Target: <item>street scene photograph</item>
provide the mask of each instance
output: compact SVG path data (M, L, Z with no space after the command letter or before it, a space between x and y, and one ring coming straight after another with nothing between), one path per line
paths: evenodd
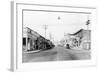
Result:
M62 11L38 10L24 10L23 13L23 25L22 34L23 32L22 41L22 63L37 62L60 61L68 61L85 60L90 60L91 58L91 13L81 12L74 12Z

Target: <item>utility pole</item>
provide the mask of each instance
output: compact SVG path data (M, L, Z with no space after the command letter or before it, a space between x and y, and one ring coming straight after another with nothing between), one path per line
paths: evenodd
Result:
M89 26L90 22L89 16L88 14L87 23L86 21L87 29L88 30L89 30ZM88 42L86 49L89 49L89 45L90 47L89 42L90 35L88 36L87 37L87 44ZM89 33L88 32L88 34L89 34Z
M52 33L49 33L49 38L52 42L53 41L53 37Z
M46 32L48 28L48 25L42 25L44 26L45 34L45 39L46 37Z
M90 20L87 20L86 24L87 26L87 30L88 30L90 22Z
M52 40L52 36L50 32L49 35L50 40Z
M87 31L89 29L90 19L89 20L89 15L88 15L86 24L87 26Z

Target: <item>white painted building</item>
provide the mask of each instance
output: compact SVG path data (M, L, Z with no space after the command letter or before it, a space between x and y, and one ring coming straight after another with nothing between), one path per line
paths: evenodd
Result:
M83 49L87 50L90 49L91 39L91 31L89 30L80 29L79 31L73 34L68 34L64 37L65 43L65 47L67 43L68 44L69 44L71 49L81 49L79 50Z

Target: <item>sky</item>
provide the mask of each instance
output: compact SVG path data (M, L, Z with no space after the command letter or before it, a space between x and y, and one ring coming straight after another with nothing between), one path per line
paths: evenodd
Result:
M28 27L37 32L43 36L45 37L45 30L44 28L46 24L47 28L46 33L46 38L49 39L50 39L51 36L52 38L52 39L56 41L60 41L64 36L64 34L70 33L74 33L81 29L87 29L87 26L85 25L87 20L88 20L90 15L88 14L71 13L67 13L55 12L50 12L34 11L24 11L23 16L23 27ZM60 19L57 18L60 17Z

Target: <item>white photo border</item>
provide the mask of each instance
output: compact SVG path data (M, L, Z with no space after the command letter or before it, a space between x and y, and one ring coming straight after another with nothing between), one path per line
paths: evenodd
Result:
M96 54L97 50L96 52L95 38L94 40L95 35L94 34L96 33L95 28L96 24L95 26L96 22L96 8L94 7L81 7L69 6L53 5L49 5L37 4L18 2L13 2L13 14L14 12L13 17L14 18L13 21L14 21L13 24L14 24L13 27L13 41L14 43L12 49L13 47L12 55L13 55L12 59L13 58L11 67L13 71L17 71L15 70L20 71L27 70L42 69L48 69L61 68L72 67L76 67L96 65L96 58L97 60L96 56L97 56ZM62 61L46 62L42 62L22 63L22 36L23 36L22 34L23 30L22 32L23 24L23 11L25 10L30 10L45 11L66 12L66 11L69 12L84 13L88 13L92 15L91 20L92 20L91 23L92 23L91 25L92 35L91 33L91 38L92 44L91 42L92 52L91 50L92 54L91 52L92 59L90 60L85 60L69 61Z

